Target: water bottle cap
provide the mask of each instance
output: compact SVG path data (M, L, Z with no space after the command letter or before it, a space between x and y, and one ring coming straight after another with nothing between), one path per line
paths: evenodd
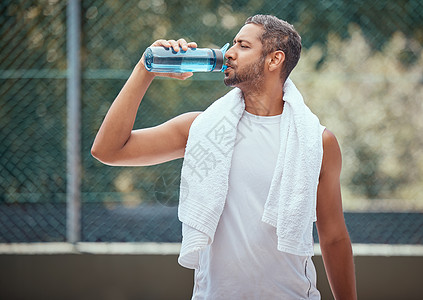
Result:
M221 71L221 70L223 66L223 53L218 49L213 49L211 50L215 53L216 59L216 63L214 68L213 71Z
M223 65L224 57L227 50L229 46L229 43L227 43L220 49L212 49L214 52L216 56L216 63L214 68L213 71L224 71L225 68L226 70L226 66Z
M223 53L223 57L224 56L229 47L229 45L231 44L227 43L219 50Z

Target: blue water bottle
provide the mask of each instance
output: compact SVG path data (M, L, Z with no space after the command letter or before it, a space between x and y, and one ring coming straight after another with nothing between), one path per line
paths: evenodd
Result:
M176 53L173 48L157 47L148 47L144 53L145 63L145 68L151 72L175 73L194 72L212 72L223 71L227 68L223 63L225 54L229 46L229 42L220 49L198 48L190 48L186 51L181 50Z

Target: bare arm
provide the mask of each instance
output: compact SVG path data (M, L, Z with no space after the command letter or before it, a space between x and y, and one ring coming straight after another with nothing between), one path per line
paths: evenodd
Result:
M174 74L163 74L151 73L146 70L143 64L143 58L141 58L124 86L110 108L98 132L93 144L91 151L93 156L104 163L111 165L131 166L138 165L151 165L178 158L183 156L188 135L189 127L199 112L187 113L176 117L160 125L155 127L137 130L133 130L133 126L135 121L137 111L142 99L151 83L156 76L163 76L181 79L185 79L193 75L192 73ZM179 51L179 47L186 51L190 47L196 47L196 43L187 43L185 40L181 39L177 41L172 40L168 41L162 40L157 41L151 46L158 46L173 47L175 51Z
M341 154L338 143L334 135L326 129L323 135L323 144L324 152L317 197L317 220L316 224L318 230L320 246L322 251L322 255L329 282L335 299L357 299L354 267L352 249L350 240L345 223L343 214L342 205L340 183L340 177L342 161Z

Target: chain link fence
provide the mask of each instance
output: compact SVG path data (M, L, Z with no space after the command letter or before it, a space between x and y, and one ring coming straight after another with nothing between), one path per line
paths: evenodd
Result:
M180 224L177 218L178 190L180 179L181 160L150 167L125 168L105 166L91 157L90 149L96 133L108 109L146 47L159 38L184 38L198 43L200 47L219 47L231 41L248 16L258 13L269 13L293 23L302 36L304 48L300 62L292 76L310 107L339 139L344 157L342 184L346 218L353 242L423 244L423 85L423 1L353 1L269 1L247 0L207 1L165 1L161 0L107 1L83 0L81 4L81 52L82 74L81 101L81 241L128 242L156 241L161 242L177 242L181 240ZM66 160L67 45L67 2L54 0L1 1L0 9L0 243L66 241L66 185L67 181ZM154 126L184 112L204 109L229 90L222 82L223 74L196 74L193 78L182 82L174 80L156 80L149 89L138 113L135 128Z

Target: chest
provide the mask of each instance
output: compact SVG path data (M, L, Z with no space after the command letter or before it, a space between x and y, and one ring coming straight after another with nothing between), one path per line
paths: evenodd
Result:
M276 164L280 146L280 119L266 120L266 122L255 120L251 118L242 118L237 129L237 136L232 159L230 176L230 180L234 180L242 185L253 186L262 186L269 187Z

